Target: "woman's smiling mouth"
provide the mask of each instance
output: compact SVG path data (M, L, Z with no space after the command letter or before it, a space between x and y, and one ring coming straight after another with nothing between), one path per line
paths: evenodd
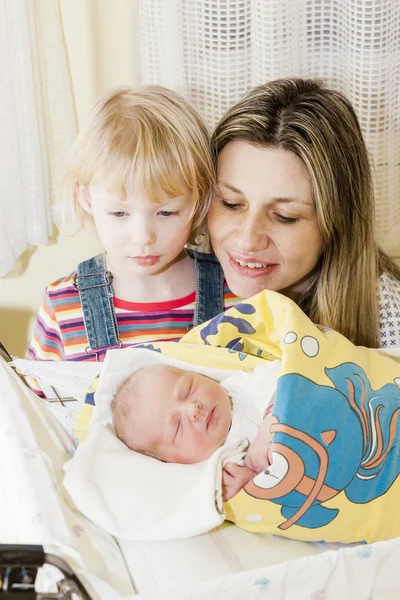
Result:
M228 253L230 263L234 270L242 275L250 277L266 276L279 266L277 263L264 263L259 260L251 258L244 259L232 256Z

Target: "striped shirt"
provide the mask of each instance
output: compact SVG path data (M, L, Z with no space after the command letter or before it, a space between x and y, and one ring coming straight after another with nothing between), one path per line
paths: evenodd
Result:
M35 360L63 360L96 361L96 354L85 351L89 345L84 324L82 308L78 291L73 287L74 273L51 284L46 288L38 315L32 340L27 352L27 358ZM123 347L144 343L179 340L186 332L193 321L196 293L194 292L188 296L167 302L145 303L133 303L114 298L114 304L121 342ZM400 345L400 283L384 273L378 281L378 300L382 347ZM239 300L224 283L224 305L225 309L235 305ZM99 351L99 360L103 360L106 350Z
M90 350L83 317L83 313L79 293L73 285L75 272L47 286L37 318L31 343L27 352L27 358L34 360L96 361L96 353ZM139 303L129 302L114 298L114 306L122 347L145 343L165 341L176 341L185 335L193 321L196 298L196 291L189 295L172 301L149 303ZM229 289L225 282L224 287L224 309L234 306L239 299ZM107 348L97 351L99 361L104 359Z

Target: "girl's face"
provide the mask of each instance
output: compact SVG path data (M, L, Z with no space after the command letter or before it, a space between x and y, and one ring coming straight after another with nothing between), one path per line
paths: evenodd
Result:
M301 159L291 152L279 149L257 147L243 141L232 141L224 148L219 157L218 186L209 212L208 225L213 249L221 264L228 284L234 294L245 299L265 289L279 291L296 300L309 284L324 247L323 238L319 228L310 179L307 169Z
M182 195L173 199L162 193L159 198L159 203L155 203L141 190L134 183L126 189L126 198L121 200L99 185L91 185L87 188L78 186L78 197L81 204L93 217L100 241L107 254L107 262L112 270L143 274L154 275L164 271L174 262L181 253L190 235L194 202L190 190L182 183Z

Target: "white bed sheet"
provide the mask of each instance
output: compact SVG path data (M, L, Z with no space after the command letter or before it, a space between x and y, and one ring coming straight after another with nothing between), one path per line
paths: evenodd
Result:
M368 545L340 547L334 545L316 544L307 544L269 536L244 532L232 525L228 526L224 524L215 531L195 539L170 542L136 544L124 542L121 546L141 598L148 600L248 600L264 598L268 600L398 600L400 596L400 539Z
M104 595L102 591L112 585L116 598L134 593L131 581L116 541L110 536L84 518L71 503L62 488L63 466L75 449L74 441L49 409L46 403L29 390L7 364L0 359L0 543L19 544L39 544L44 546L45 551L54 553L65 559L88 586L95 600L105 598L113 600L111 594Z
M330 551L324 544L308 544L260 534L250 534L228 524L197 538L164 542L137 543L122 541L118 543L82 517L63 494L59 484L62 465L73 450L73 441L41 400L27 389L7 365L0 363L0 474L2 485L0 513L7 516L0 526L0 542L25 543L42 543L48 551L54 551L67 560L88 586L94 599L133 600L134 587L142 599L184 600L234 600L266 597L270 600L396 600L400 597L400 538L389 542Z
M313 556L329 549L327 545L305 543L263 534L249 533L227 522L212 531L199 537L163 542L139 543L124 540L119 542L135 586L139 593L145 595L177 594L180 590L203 584L215 578L225 577L252 569L274 565L300 557Z
M220 577L199 585L195 585L181 592L146 596L146 600L163 598L163 600L258 600L262 598L269 600L398 600L400 596L400 578L399 574L400 554L400 543L398 539L362 547L344 548L337 551L328 551L315 556L300 558L269 566Z

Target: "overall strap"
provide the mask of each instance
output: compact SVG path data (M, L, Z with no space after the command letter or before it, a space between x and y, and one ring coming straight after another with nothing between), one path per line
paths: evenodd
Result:
M197 252L190 250L189 255L195 260L196 272L196 304L194 318L194 326L201 324L224 311L224 277L221 265L214 255Z
M106 270L104 254L100 254L80 263L77 268L77 273L74 280L74 286L79 292L83 313L84 322L89 343L89 347L87 351L121 346L118 334L118 327L113 303L112 274Z

